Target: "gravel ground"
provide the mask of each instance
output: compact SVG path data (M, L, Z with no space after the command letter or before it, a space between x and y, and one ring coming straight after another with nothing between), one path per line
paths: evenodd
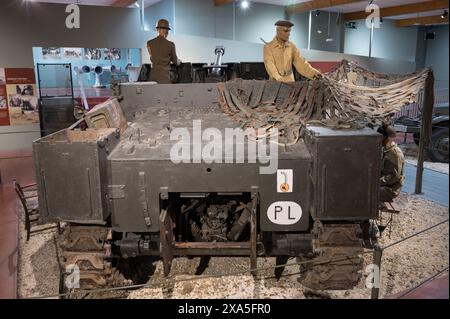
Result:
M19 298L35 297L40 296L57 294L59 285L59 270L55 245L54 237L57 232L55 227L35 233L31 233L30 240L26 242L26 232L24 228L24 218L23 209L20 203L18 203L19 218L20 222L19 227L19 257L18 280L18 294ZM39 229L44 229L52 225L40 225L32 228L32 230Z
M240 257L234 258L215 257L210 260L209 265L199 277L195 274L201 258L175 258L168 281L162 276L162 261L153 261L155 270L148 283L154 287L129 291L128 298L146 298L150 299L165 298L238 298L248 299L255 298L286 298L290 299L313 298L351 298L355 299L370 298L371 290L365 287L366 272L358 286L351 290L343 291L329 291L319 292L304 288L298 281L298 266L287 267L279 281L274 278L273 269L259 271L257 280L248 274L218 275L228 273L245 272L249 267L249 258ZM415 286L449 265L449 227L447 223L387 250L383 254L380 297L385 297ZM57 233L53 230L33 234L29 242L25 241L23 229L20 238L19 296L24 297L50 295L58 292L58 268L53 237ZM380 242L382 246L389 244L448 218L448 208L411 195L401 194L398 205L401 210L400 215L394 217L391 238L388 238L387 230ZM258 267L269 267L275 265L275 258L258 258ZM372 255L368 253L365 257L366 266L372 262ZM89 298L104 298L104 295L94 295Z

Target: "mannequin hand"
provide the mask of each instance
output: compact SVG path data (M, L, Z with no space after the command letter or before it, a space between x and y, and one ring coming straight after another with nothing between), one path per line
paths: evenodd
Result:
M317 73L313 78L315 80L317 80L323 78L323 75L321 73Z

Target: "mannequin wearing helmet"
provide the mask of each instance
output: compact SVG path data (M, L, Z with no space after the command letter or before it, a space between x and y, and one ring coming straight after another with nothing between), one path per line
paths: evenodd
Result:
M157 24L156 29L158 32L158 36L155 38L147 42L147 46L152 64L152 68L150 74L150 81L156 81L157 83L166 84L171 83L169 74L170 70L170 63L178 64L178 60L174 43L166 39L171 29L169 23L166 19L160 19Z

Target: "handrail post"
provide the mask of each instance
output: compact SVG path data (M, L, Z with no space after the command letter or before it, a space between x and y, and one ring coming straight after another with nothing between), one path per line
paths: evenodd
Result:
M381 282L381 265L383 250L379 245L377 242L374 246L374 253L373 255L374 263L377 267L375 271L378 272L374 274L374 281L372 287L371 295L371 299L379 299L379 289Z

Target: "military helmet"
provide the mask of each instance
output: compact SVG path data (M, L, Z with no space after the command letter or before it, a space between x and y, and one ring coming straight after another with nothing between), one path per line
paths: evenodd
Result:
M396 132L395 128L391 126L384 123L378 128L377 132L383 135L383 139L387 139L389 137L396 137Z
M168 20L164 19L160 19L157 24L156 29L160 29L158 28L170 30L172 29L170 28Z

